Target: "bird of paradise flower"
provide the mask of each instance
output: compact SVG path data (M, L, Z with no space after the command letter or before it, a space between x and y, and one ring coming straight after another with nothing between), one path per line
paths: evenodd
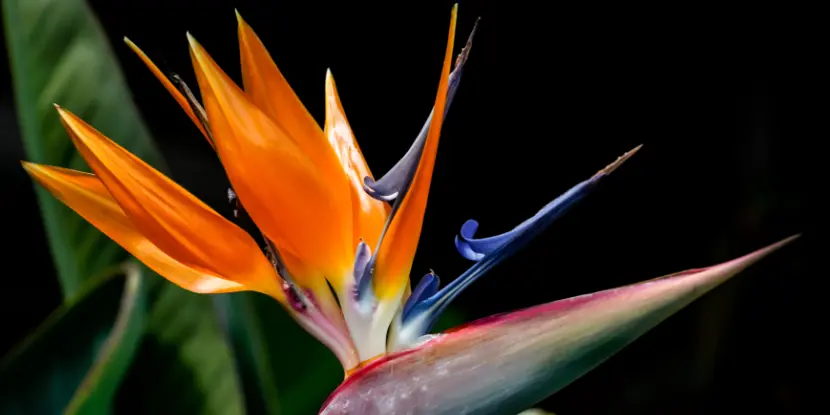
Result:
M461 255L475 264L443 288L433 271L423 276L413 289L409 282L412 263L419 240L443 121L460 84L462 73L470 54L475 26L454 64L452 58L458 6L453 7L448 42L434 107L419 135L402 159L382 177L375 180L365 161L345 115L331 72L326 73L326 123L321 129L292 90L256 34L237 13L244 90L238 87L189 33L190 51L203 102L199 102L180 78L169 79L134 43L125 40L177 101L218 154L232 186L229 194L239 213L251 216L266 243L264 249L245 231L64 108L56 107L72 141L94 174L25 162L24 169L50 192L156 272L185 289L199 293L260 292L278 300L299 324L332 350L343 366L346 378L321 409L322 414L402 414L517 413L562 388L685 305L795 237L791 237L750 254L722 264L488 318L436 335L427 335L440 312L471 283L521 247L595 188L600 181L636 153L638 146L543 207L538 213L504 234L477 239L478 222L467 220L455 242Z

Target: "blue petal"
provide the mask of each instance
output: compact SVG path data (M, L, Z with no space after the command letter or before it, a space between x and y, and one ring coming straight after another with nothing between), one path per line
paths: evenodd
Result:
M455 244L458 251L464 258L475 261L479 261L489 254L493 252L539 223L543 219L550 223L566 211L567 206L562 207L563 203L568 205L574 203L583 197L583 193L569 192L550 202L533 216L520 224L510 231L494 236L483 238L473 239L478 227L478 222L474 220L469 220L462 225L460 235L455 238ZM582 191L587 192L587 188Z
M383 176L379 180L374 180L369 176L364 177L364 191L372 197L379 200L390 201L398 198L401 192L408 184L417 168L421 155L429 127L433 116L432 110L425 124L414 142L405 155ZM449 110L449 104L445 107ZM450 101L448 97L448 104Z
M355 286L358 287L358 293L367 288L368 284L364 283L364 277L367 266L371 257L371 249L361 238L356 251L353 270L353 274L355 279Z
M482 257L464 273L438 292L414 305L403 322L411 321L423 326L419 328L422 334L427 332L440 314L452 300L468 286L496 265L520 249L529 241L548 227L551 223L588 194L598 183L601 179L609 174L639 150L639 146L625 154L590 178L578 184L548 204L534 216L507 233L493 237L475 240L471 238L477 229L479 223L469 220L462 228L462 239L455 239L459 250L466 257L475 258Z
M459 236L455 236L455 245L460 254L465 258L470 260L477 261L483 258L484 254L480 250L474 250L471 246L467 238L472 238L478 227L478 222L474 220L469 220L462 225L461 233L461 237L466 238L462 240Z
M422 278L411 294L404 306L402 313L402 319L405 321L409 312L413 309L412 308L423 300L432 296L437 292L440 284L440 280L437 275L431 272L422 277Z
M425 326L421 329L426 333L443 310L462 291L490 269L523 247L526 243L545 229L558 217L586 195L596 184L598 178L596 176L577 185L550 203L535 216L531 225L525 226L517 232L513 231L509 232L510 237L487 253L464 273L438 292L414 306L407 317L412 317L426 313L430 315L422 321Z
M412 145L406 153L384 176L377 180L364 176L364 190L373 198L385 201L390 201L395 199L405 192L417 168L433 116L434 109L428 117L425 123ZM476 22L465 47L458 56L455 67L449 76L447 98L444 114L445 118L459 85L464 66L467 60L477 26Z

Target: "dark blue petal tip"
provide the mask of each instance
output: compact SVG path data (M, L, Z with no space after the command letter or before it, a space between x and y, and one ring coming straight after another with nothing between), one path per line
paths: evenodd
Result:
M421 155L433 116L433 109L415 140L405 155L383 176L377 180L368 177L364 177L364 191L373 198L387 202L396 199L406 192L409 182L414 175L420 161ZM473 38L478 24L477 20L465 46L457 57L455 67L449 76L448 83L447 100L444 113L445 118L459 86L464 66L469 56Z
M502 234L484 238L474 238L479 225L476 220L468 220L461 228L460 235L455 238L455 245L460 254L468 260L479 261L489 254L497 250L505 244L536 226L541 226L545 227L565 212L572 205L581 199L593 188L593 184L601 178L611 173L640 149L642 144L624 154L589 179L579 184L549 203L533 216L520 224L510 231Z
M410 296L404 305L402 316L403 321L407 320L413 308L419 304L425 299L429 298L438 292L440 281L439 277L432 272L430 272L422 277L422 278L418 284L413 290Z
M363 179L364 184L363 189L368 195L375 199L388 202L397 199L399 186L395 183L379 183L367 176Z
M370 278L367 278L367 267L371 258L371 249L362 239L358 245L355 256L353 270L353 274L355 281L355 285L357 288L357 298L361 298L364 293L369 287Z
M576 185L549 203L532 217L523 222L512 230L503 234L487 238L474 238L479 225L477 221L469 220L462 227L460 235L456 237L456 245L462 256L477 262L461 275L431 296L419 298L418 302L410 306L408 316L423 315L428 316L420 324L419 329L426 333L437 318L450 302L467 287L493 267L522 248L525 244L548 227L551 223L588 194L602 178L612 172L641 148L639 146L620 157L590 178Z

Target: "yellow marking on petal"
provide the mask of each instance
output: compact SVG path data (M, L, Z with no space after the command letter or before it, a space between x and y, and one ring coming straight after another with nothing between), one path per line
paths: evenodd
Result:
M257 290L276 297L279 301L284 301L282 292L273 284L257 287L247 286L231 280L232 276L217 275L202 267L181 262L166 253L139 232L99 179L92 174L58 167L46 166L22 161L23 168L40 184L49 191L58 199L153 270L180 287L198 293L221 293L248 290Z
M213 144L207 132L199 119L195 113L187 99L171 81L152 61L139 47L126 37L124 37L124 42L133 50L152 73L162 84L165 88L173 97L201 132L208 142L213 146Z
M366 360L361 361L358 365L352 368L345 371L345 377L346 379L367 366L384 357L385 357L385 354L381 354L376 356L375 356Z
M120 146L68 111L58 108L61 119L77 149L137 230L162 251L183 264L201 268L212 275L221 275L240 284L266 291L270 294L277 289L278 276L253 239L243 230L227 220L180 186Z
M191 48L191 56L218 153L236 193L252 218L263 232L281 251L292 254L316 275L305 276L289 268L295 278L314 278L325 275L338 290L348 269L352 266L353 247L350 241L352 232L350 200L344 174L340 172L343 193L337 189L338 183L331 180L320 171L320 160L312 157L290 138L287 132L254 104L249 98L218 66L198 42L188 34ZM309 281L297 281L307 286L314 285Z
M325 132L331 146L337 155L348 178L351 189L353 221L354 232L352 242L357 244L361 237L373 249L377 248L377 243L386 221L390 208L387 203L372 198L363 188L363 177L373 177L347 120L331 71L327 71L326 84L326 113Z
M331 324L347 337L349 332L347 328L339 305L326 281L326 279L320 270L310 266L297 257L287 251L281 251L280 255L286 267L290 272L292 277L305 289L313 294L315 302L327 317Z
M445 107L456 26L457 4L452 10L449 34L441 76L433 112L433 117L414 178L379 247L375 265L374 284L375 294L381 301L396 298L400 298L408 281L413 260L420 236L440 135Z

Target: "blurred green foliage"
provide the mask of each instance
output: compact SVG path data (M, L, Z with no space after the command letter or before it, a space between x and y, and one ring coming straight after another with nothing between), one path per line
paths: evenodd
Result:
M136 108L114 55L102 29L84 0L3 0L3 15L14 85L17 112L28 161L88 171L85 162L75 150L65 131L53 106L58 104L78 115L114 140L157 168L163 168L160 157ZM35 186L52 253L65 298L72 298L90 277L127 258L126 252L55 198L41 186Z
M133 364L123 381L115 400L116 413L187 413L210 414L239 414L246 413L234 367L233 356L222 334L210 297L188 292L155 275L147 297L151 305L148 314L143 343Z
M0 413L6 414L99 413L105 413L111 405L116 388L132 361L141 339L145 315L145 292L139 266L130 265L90 280L74 301L65 304L53 313L32 335L0 361Z

